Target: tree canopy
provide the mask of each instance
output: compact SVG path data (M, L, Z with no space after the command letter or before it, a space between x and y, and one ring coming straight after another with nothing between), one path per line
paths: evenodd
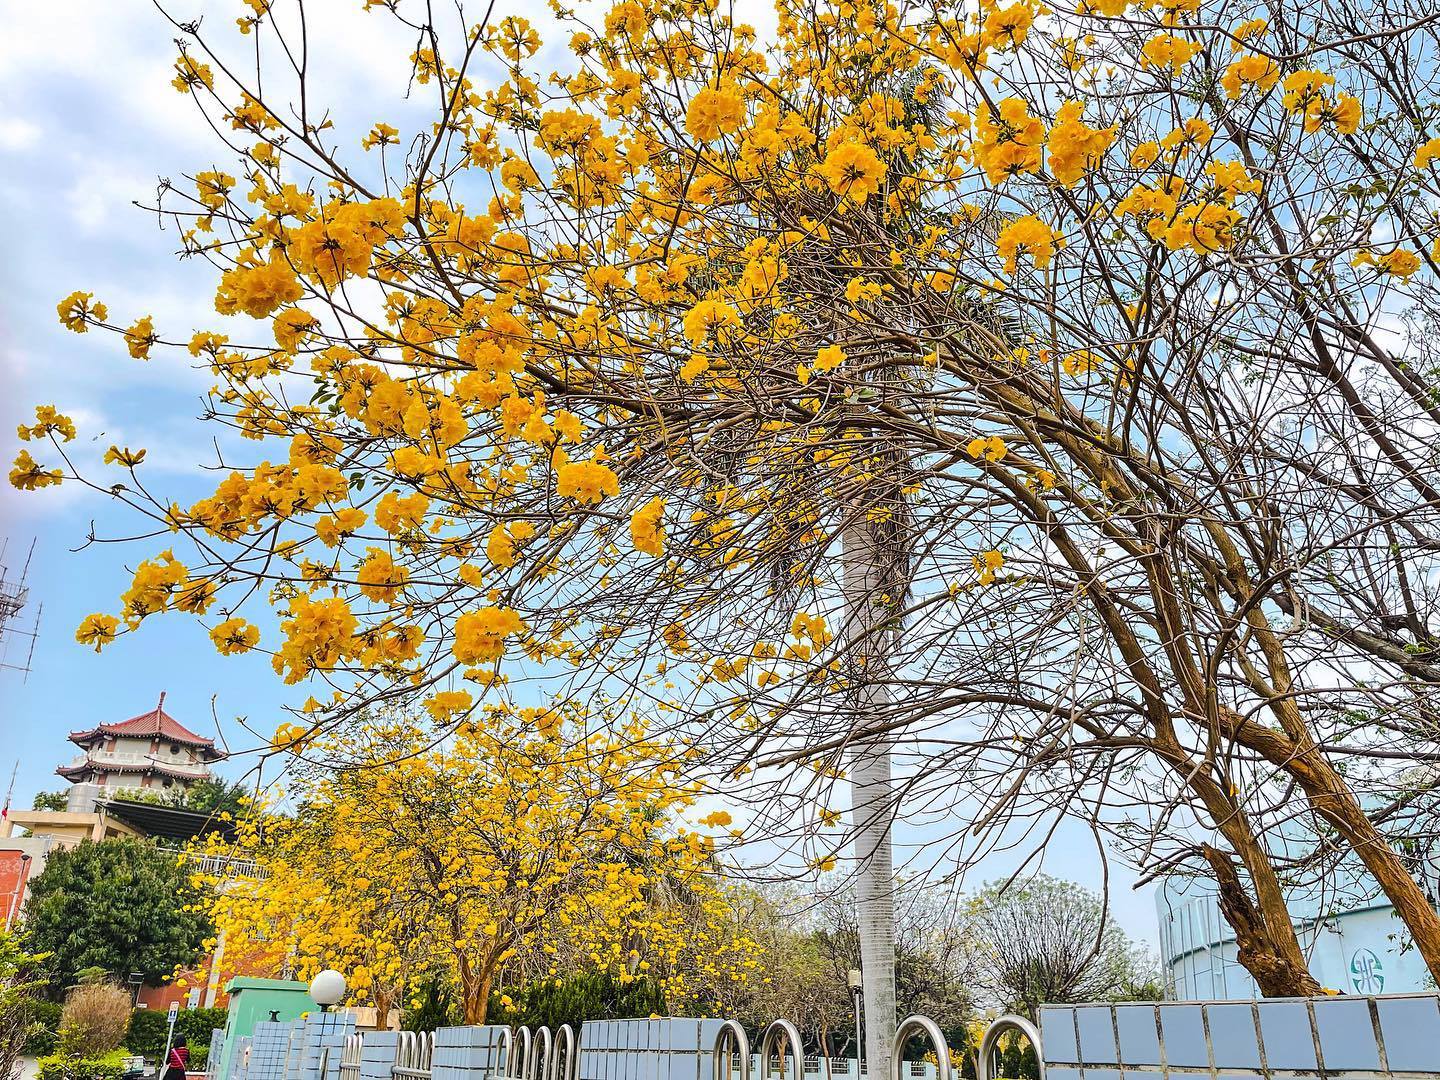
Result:
M151 490L142 447L111 447L104 475L86 475L66 449L77 427L53 405L40 405L10 477L22 489L81 481L131 505L174 542L142 561L117 602L83 620L76 638L98 649L168 610L199 618L222 654L264 650L284 682L315 687L296 731L341 731L378 701L422 702L442 728L535 691L644 711L696 752L686 763L748 803L749 826L824 872L854 839L866 971L893 953L889 824L896 814L950 815L950 860L965 864L1018 834L1042 841L1065 814L1115 836L1143 873L1213 872L1248 966L1266 994L1315 991L1281 889L1353 855L1380 886L1433 975L1440 977L1440 922L1406 849L1433 807L1436 724L1437 371L1440 25L1411 6L1375 0L1088 0L1057 10L1022 0L962 7L925 0L779 1L765 38L720 0L620 0L593 11L555 5L544 28L511 10L374 0L347 17L394 20L395 56L421 113L404 132L384 116L344 129L310 81L305 4L256 1L233 35L170 12L181 39L174 80L216 132L216 155L159 200L218 315L210 326L168 327L80 290L57 305L66 327L113 331L137 360L178 352L214 374L204 425L226 433L213 494L184 507ZM893 1012L893 987L878 970L866 982L872 1016ZM1318 838L1297 857L1285 836Z
M970 970L972 984L991 1007L1037 1019L1039 1005L1114 1000L1157 999L1162 995L1153 960L1136 947L1112 919L1101 896L1074 883L1039 875L1029 881L992 884L972 896L965 937L972 954Z
M355 997L387 1011L407 988L436 975L456 986L465 1023L484 1023L494 993L594 971L614 977L621 986L645 977L675 1007L711 1007L716 988L750 980L756 946L731 909L711 839L676 817L694 803L695 787L678 779L674 749L647 737L638 725L584 734L587 717L562 706L511 712L496 707L477 714L444 746L426 729L398 720L373 722L344 739L345 768L299 766L289 795L297 812L258 814L241 823L238 843L212 837L211 848L253 859L258 873L215 888L211 909L230 949L292 967L302 979L329 965L345 971Z
M60 848L49 854L44 873L32 879L23 915L30 947L45 955L44 964L55 992L72 983L79 972L98 967L119 980L139 971L151 985L173 974L177 967L190 964L198 957L211 926L204 910L206 894L180 866L180 856L142 839L124 838L99 842L85 841L73 848Z
M220 777L205 777L180 788L163 792L146 789L123 790L118 797L123 801L136 801L174 807L218 816L224 814L239 816L247 812L253 793L250 787L244 781L229 781Z
M44 957L31 952L25 939L10 929L0 929L0 1076L8 1080L15 1075L27 1042L39 1026L36 1005L44 986L41 967Z

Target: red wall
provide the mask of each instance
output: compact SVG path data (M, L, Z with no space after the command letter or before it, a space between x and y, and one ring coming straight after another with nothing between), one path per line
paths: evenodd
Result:
M0 850L0 927L4 926L7 918L13 910L15 918L18 920L32 861L22 859L22 854L18 849Z
M280 965L273 954L275 949L269 945L257 945L252 951L241 951L228 947L222 955L220 966L219 992L212 1006L225 1007L228 1003L228 996L223 990L231 978L241 975L268 978L280 978ZM213 952L206 956L196 968L181 972L174 981L158 987L141 987L136 1002L142 1007L164 1010L173 1002L177 1002L184 1008L191 990L198 987L202 992L202 1003L214 957Z

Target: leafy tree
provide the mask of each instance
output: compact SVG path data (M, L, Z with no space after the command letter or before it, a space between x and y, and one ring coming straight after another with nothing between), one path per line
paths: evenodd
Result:
M439 973L430 973L413 980L405 987L408 995L402 1014L402 1029L410 1031L432 1031L439 1027L460 1025L464 1022L456 1001L455 986L446 975Z
M83 481L146 514L166 545L76 631L97 650L166 610L198 617L222 654L264 649L285 682L321 681L303 727L342 729L378 702L421 702L453 726L533 680L567 698L662 714L695 769L751 803L756 831L803 830L796 843L820 874L852 857L872 1068L887 1070L896 997L892 822L899 813L951 814L959 861L1077 814L1156 871L1181 865L1217 876L1244 962L1267 995L1318 990L1290 921L1276 855L1300 826L1322 836L1300 871L1352 856L1377 880L1432 974L1440 977L1440 917L1398 845L1434 811L1433 785L1396 807L1394 772L1431 759L1440 704L1437 389L1440 28L1418 5L1365 0L1085 0L1081 4L781 1L765 42L724 3L631 0L555 11L567 48L546 49L530 20L483 4L432 9L393 0L362 17L394 19L395 64L423 113L406 134L380 116L343 131L306 65L307 6L267 7L223 34L182 14L174 81L224 143L190 179L162 186L160 203L221 322L168 328L79 290L57 305L71 331L109 330L136 359L172 351L212 373L207 426L232 428L213 494L181 507L145 479L144 448L111 447L104 476L84 476L67 452L76 424L42 403L10 475L23 490Z
M578 1036L581 1024L587 1020L640 1018L670 1014L665 993L657 982L646 977L623 982L609 971L589 971L555 979L542 979L510 992L494 991L487 1015L494 1022L516 1025L548 1026L553 1030L567 1023Z
M1039 1005L1155 997L1154 962L1134 946L1110 917L1101 896L1072 882L1039 875L1025 882L990 884L973 897L964 935L972 954L969 963L973 985L996 1007L1036 1019Z
M120 801L139 802L217 815L225 812L236 818L245 813L250 803L252 792L243 782L231 782L218 777L200 779L187 786L163 792L146 789L125 790L119 797Z
M68 800L66 792L62 791L55 792L39 792L35 795L32 805L33 810L48 811L63 811L67 808Z
M39 1025L37 1021L38 995L44 985L40 966L46 958L29 950L28 942L12 931L0 929L0 1080L11 1080L19 1066L20 1058Z
M204 912L205 893L180 866L178 856L145 840L126 838L98 842L86 841L71 849L60 849L51 854L44 873L33 880L26 903L25 920L33 947L48 954L45 963L54 989L68 985L84 969L98 967L119 978L138 971L153 983L172 974L177 966L191 963L198 957L211 926Z
M133 1053L158 1061L163 1054L168 1030L168 1012L156 1009L136 1008L131 1013L124 1040L125 1047ZM208 1046L213 1029L225 1027L228 1014L225 1008L181 1009L177 1017L175 1033L185 1037L193 1052L197 1048Z
M974 1009L967 965L970 954L965 936L966 928L951 897L916 886L898 888L895 948L896 996L901 1014L920 1013L936 1021L952 1048L962 1048ZM843 996L849 1011L848 971L861 963L858 911L852 897L842 891L823 896L816 905L810 932L829 967L832 983Z
M219 777L208 777L195 782L171 796L177 806L199 812L214 814L228 813L232 816L240 816L246 811L253 793L244 782L232 782Z
M388 1011L407 980L440 976L456 988L463 1022L484 1023L497 986L518 986L540 994L547 981L599 969L622 985L649 979L676 1008L713 997L710 986L746 981L753 946L730 912L710 840L676 820L695 801L692 787L677 782L674 748L646 737L640 725L585 735L586 715L564 704L544 709L489 709L475 717L442 749L427 727L383 719L345 737L343 747L301 743L292 753L347 756L343 769L308 767L296 761L295 816L259 815L242 821L237 848L215 837L209 847L255 860L261 874L215 889L211 910L230 947L292 964L301 979L328 965L346 971L355 997Z

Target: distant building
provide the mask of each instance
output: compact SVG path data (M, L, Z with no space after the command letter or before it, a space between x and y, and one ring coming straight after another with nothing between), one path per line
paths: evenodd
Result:
M178 854L192 840L214 834L233 840L236 828L228 816L191 810L152 797L181 794L195 782L212 778L211 764L225 759L212 740L192 732L164 711L164 693L154 709L131 719L71 733L69 737L85 754L55 772L70 781L64 810L9 810L0 823L0 924L9 925L21 918L28 885L43 872L50 853L88 842L130 837L145 838ZM136 1001L140 1006L163 1009L172 1002L204 1006L224 1004L226 983L234 975L271 975L261 958L244 955L225 957L224 935L197 968L160 987L140 987ZM194 869L226 879L253 878L262 872L251 860L215 855L196 856Z
M1292 897L1288 906L1311 973L1325 988L1351 994L1401 993L1436 989L1417 950L1406 947L1406 930L1374 880L1362 872L1346 871L1344 888L1336 887L1323 899ZM1162 882L1156 896L1162 966L1168 997L1180 1000L1252 999L1259 996L1256 984L1238 960L1235 935L1220 910L1214 884L1210 879L1171 878Z
M212 778L211 764L226 757L215 746L214 741L191 732L163 710L165 695L163 691L155 709L119 723L101 724L88 730L71 732L68 738L85 752L70 764L56 768L57 773L75 785L94 785L104 796L129 789L159 793L178 788L183 789L198 781Z
M194 836L225 827L205 814L124 801L125 795L178 793L198 781L212 777L211 764L225 758L211 740L191 732L163 710L164 693L154 710L124 721L70 733L69 738L86 753L55 772L71 781L64 811L9 809L0 825L0 923L15 921L21 911L29 882L42 873L49 854L57 848L71 848L87 840L100 841L125 837L150 837L177 846Z

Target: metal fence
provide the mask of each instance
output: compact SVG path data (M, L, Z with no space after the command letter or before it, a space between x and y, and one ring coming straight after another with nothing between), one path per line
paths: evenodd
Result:
M400 1032L392 1074L398 1080L430 1080L435 1037L433 1032Z
M359 1080L364 1037L363 1033L356 1032L351 1034L346 1037L339 1066L339 1074L340 1080Z
M1042 1006L1038 1026L1021 1017L1003 1017L988 1025L974 1054L977 1080L996 1080L998 1055L1008 1038L1023 1038L1034 1048L1042 1080L1432 1080L1440 1079L1440 998L1433 994L1195 1003L1183 1002ZM570 1028L483 1026L442 1028L435 1032L370 1032L363 1035L336 1027L334 1015L323 1021L257 1025L252 1052L233 1056L229 1075L214 1080L798 1080L855 1077L851 1062L808 1053L797 1027L783 1018L767 1026L754 1053L743 1027L736 1021L684 1018L586 1022L578 1035ZM893 1060L888 1080L955 1080L954 1058L939 1027L926 1016L910 1016L898 1025L896 1047L918 1041L926 1047L921 1061Z

